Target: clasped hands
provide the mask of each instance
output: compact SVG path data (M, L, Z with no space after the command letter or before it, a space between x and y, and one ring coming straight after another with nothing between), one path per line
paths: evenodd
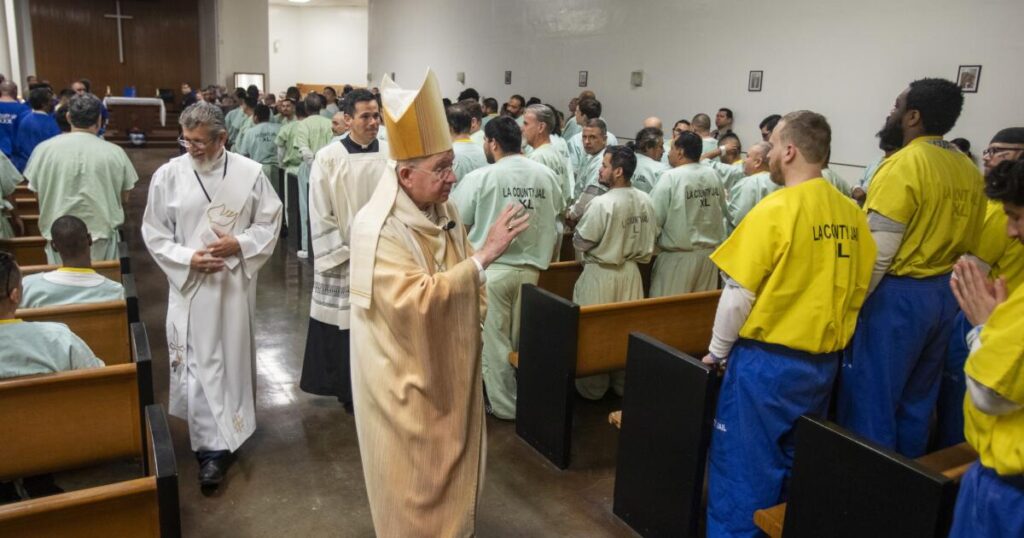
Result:
M203 273L215 273L224 269L225 265L224 258L238 254L241 250L238 240L232 235L213 229L214 233L218 236L217 240L206 245L207 248L196 250L192 257L190 265L193 270Z
M980 268L968 258L961 258L954 267L953 278L949 279L952 291L964 314L972 326L984 325L995 308L1007 299L1008 293L1004 276L993 280L988 278Z

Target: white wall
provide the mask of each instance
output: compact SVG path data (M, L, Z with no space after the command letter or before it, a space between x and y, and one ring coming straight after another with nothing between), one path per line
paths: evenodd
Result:
M275 92L282 92L289 86L299 83L345 84L364 85L367 71L368 11L366 7L299 7L271 5L269 9L270 25L269 47L270 55L270 89Z
M216 0L216 11L215 16L217 32L216 63L216 78L218 83L232 87L234 72L257 73L269 74L269 57L267 46L269 32L267 0ZM202 36L203 32L201 23L200 31ZM204 50L201 46L201 56ZM201 64L201 70L206 71ZM201 8L200 13L205 13Z
M456 80L456 72L466 72L466 85L503 102L512 94L535 95L565 111L568 100L580 91L577 80L579 70L589 70L589 88L597 93L613 132L632 138L646 115L659 115L667 123L727 106L735 110L738 133L746 146L760 138L756 126L767 114L807 108L826 114L833 128L833 162L865 164L878 154L874 137L900 91L912 80L927 76L955 79L959 64L983 64L979 94L967 94L963 115L951 135L967 137L980 151L998 128L1024 124L1024 106L1019 93L1024 84L1024 41L1019 34L1019 24L1024 18L1024 2L1017 0L925 0L837 2L833 0L778 0L771 2L728 0L452 0L370 0L369 69L378 85L383 73L395 71L399 85L418 85L427 66L436 69L445 95L454 98L463 87ZM758 94L746 91L749 70L764 70L764 90ZM645 71L644 87L632 90L628 81L633 70ZM512 86L504 85L503 71L512 70ZM839 167L848 180L857 171Z

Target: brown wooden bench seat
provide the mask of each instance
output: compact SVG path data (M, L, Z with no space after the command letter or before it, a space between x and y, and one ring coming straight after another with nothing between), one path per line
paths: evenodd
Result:
M33 213L31 214L19 214L24 226L24 232L22 235L26 237L39 236L41 235L39 224L39 213Z
M636 330L690 355L702 356L709 342L720 291L707 292L610 304L579 306L552 292L536 286L523 286L519 353L509 358L518 369L516 429L519 435L560 468L566 468L569 462L570 436L575 389L573 381L577 378L620 370L625 367L629 334Z
M17 310L16 316L26 321L47 321L64 323L89 346L93 353L108 365L132 363L132 354L129 336L129 325L127 300L119 300L106 302L23 309Z
M71 492L13 503L0 506L0 536L45 536L51 538L67 538L84 536L151 537L176 538L181 536L176 465L171 437L164 412L158 405L150 405L145 409L146 451L140 445L134 455L143 457L147 471L143 477Z
M0 239L0 250L6 251L13 254L19 266L26 265L46 265L48 262L45 252L45 248L47 241L44 237L39 235L30 237L29 236Z
M33 194L32 196L22 195L15 195L15 208L19 215L24 214L39 214L39 207L38 198Z

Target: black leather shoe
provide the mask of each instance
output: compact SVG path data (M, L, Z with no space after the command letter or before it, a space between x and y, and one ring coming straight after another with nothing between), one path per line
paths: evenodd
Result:
M215 488L220 485L223 481L230 464L230 457L225 457L217 458L208 460L201 468L199 474L199 482L202 488Z

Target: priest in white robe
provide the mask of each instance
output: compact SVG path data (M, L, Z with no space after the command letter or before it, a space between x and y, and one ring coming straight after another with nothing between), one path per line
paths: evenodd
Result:
M402 90L386 76L381 91L391 156L397 163L387 168L370 201L357 215L352 227L351 291L352 377L357 430L364 475L376 534L382 537L430 537L473 536L484 470L484 412L480 358L485 268L504 252L513 239L528 226L528 213L517 217L517 207L510 205L497 219L481 249L474 254L454 204L447 199L456 180L452 169L454 158L437 78L430 70L420 90Z
M220 108L201 101L184 110L180 119L187 153L160 167L153 176L142 227L142 236L153 258L167 276L170 287L166 325L170 362L169 413L188 421L191 446L200 462L199 482L207 492L222 482L233 454L255 430L255 369L254 322L257 273L272 253L277 241L282 215L282 204L258 163L225 150L227 132Z
M343 100L344 122L351 127L348 134L318 151L311 170L309 204L314 265L314 282L311 300L310 318L299 388L308 393L336 397L348 413L353 413L350 373L350 322L349 289L350 225L357 212L369 199L389 162L386 143L378 140L380 113L376 97L368 90L361 88L350 91Z

